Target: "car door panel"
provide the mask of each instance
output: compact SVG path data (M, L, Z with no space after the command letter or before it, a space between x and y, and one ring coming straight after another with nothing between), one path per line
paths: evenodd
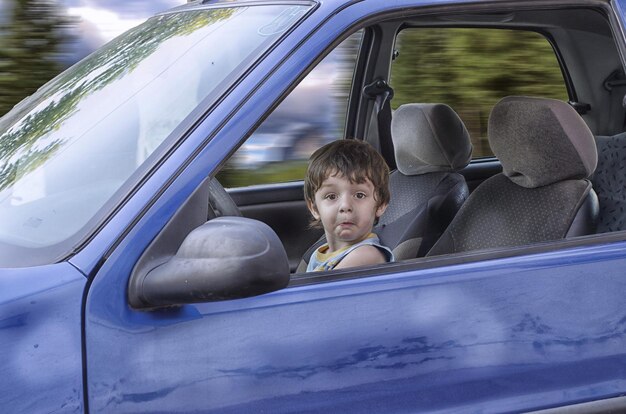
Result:
M81 301L86 283L86 277L66 262L34 268L0 269L0 346L2 350L0 386L2 390L0 404L4 412L80 412L84 409L81 358Z
M610 397L619 393L623 379L626 302L622 294L626 283L618 269L624 267L625 244L608 245L421 270L404 270L402 265L386 268L383 276L352 279L359 271L343 272L346 280L293 287L255 298L184 306L144 313L128 308L123 291L128 278L109 265L92 285L88 306L88 364L92 368L89 383L90 407L92 412L113 411L245 412L264 410L271 412L326 412L330 409L364 412L421 412L448 409L502 411L520 411ZM105 363L115 353L116 365ZM125 259L113 256L111 264ZM601 283L603 290L594 290Z

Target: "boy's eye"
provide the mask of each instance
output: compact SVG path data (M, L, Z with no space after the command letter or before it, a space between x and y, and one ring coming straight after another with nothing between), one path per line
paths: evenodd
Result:
M331 194L327 194L324 198L325 199L331 200L335 200L337 198L336 194L330 193Z
M359 193L356 193L355 197L358 199L362 199L366 198L367 195L366 194L362 192L357 192Z

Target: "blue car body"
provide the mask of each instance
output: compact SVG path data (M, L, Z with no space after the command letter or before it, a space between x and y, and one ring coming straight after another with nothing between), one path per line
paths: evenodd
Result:
M624 395L626 366L626 243L617 236L580 243L539 246L513 256L496 257L475 255L470 259L417 267L405 262L363 271L363 277L293 282L286 288L260 296L139 311L128 305L128 279L142 254L198 186L223 163L270 108L323 52L352 28L379 15L470 3L493 7L502 2L446 0L336 1L305 2L312 10L240 77L234 85L174 142L160 160L119 201L108 217L94 226L81 246L56 263L0 269L1 404L4 412L390 412L519 412L611 399ZM623 25L625 1L610 2L619 25Z

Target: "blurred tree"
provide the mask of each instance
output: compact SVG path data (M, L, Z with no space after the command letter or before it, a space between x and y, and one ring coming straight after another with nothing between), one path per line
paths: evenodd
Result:
M6 113L18 102L35 91L43 84L58 74L63 68L61 62L65 45L72 41L69 29L77 22L65 14L57 2L49 0L10 0L9 9L11 14L0 27L0 116Z
M391 83L396 93L392 103L394 109L404 103L417 102L446 103L457 111L468 128L474 147L474 158L492 155L487 138L488 115L497 101L506 96L513 95L538 96L562 100L568 99L562 72L552 47L546 38L535 32L511 30L459 28L442 29L417 28L403 30L398 36L396 47L400 53L391 70Z
M189 35L199 28L207 27L227 19L234 13L234 9L222 9L213 11L166 15L155 17L151 22L130 30L124 35L114 40L77 65L64 72L39 93L35 102L19 106L0 122L0 160L5 161L0 166L0 191L8 187L44 162L71 140L71 136L62 136L40 146L42 138L59 128L74 112L82 100L132 71L164 42L172 37ZM5 62L10 70L0 68L0 96L6 92L16 96L18 102L58 73L54 68L36 60L50 55L41 54L38 58L25 56L19 47L9 48L0 43L0 62ZM26 88L15 86L22 80L32 82L33 89L26 93ZM34 74L42 76L46 77L36 83ZM15 122L20 122L19 128L9 127ZM57 99L48 99L57 94L61 97ZM30 65L36 68L31 74ZM55 26L61 31L65 26ZM19 95L14 90L22 91Z

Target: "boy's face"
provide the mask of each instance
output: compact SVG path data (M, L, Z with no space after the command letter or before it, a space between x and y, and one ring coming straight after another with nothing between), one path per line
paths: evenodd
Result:
M380 217L386 209L386 205L379 206L375 198L375 187L369 179L362 183L351 183L349 179L341 175L331 175L325 180L315 194L315 205L309 204L309 208L314 217L322 222L331 252L346 246L357 243L365 239L372 229L376 218Z

